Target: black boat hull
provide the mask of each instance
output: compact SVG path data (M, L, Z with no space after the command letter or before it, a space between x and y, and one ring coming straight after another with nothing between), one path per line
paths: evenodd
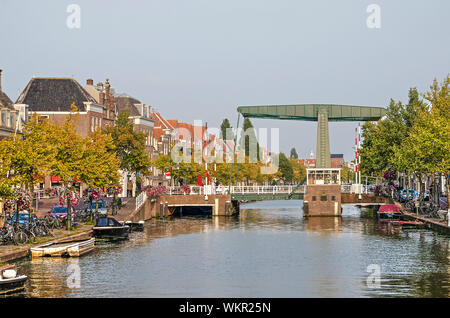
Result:
M12 292L23 289L24 287L25 282L27 281L28 277L24 275L10 279L4 279L0 280L0 294L3 294Z
M127 239L130 231L130 229L127 225L123 227L94 227L93 230L93 234L96 238L111 239Z

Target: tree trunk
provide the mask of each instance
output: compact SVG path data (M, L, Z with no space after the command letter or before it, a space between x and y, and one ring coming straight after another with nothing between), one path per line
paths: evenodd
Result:
M89 199L89 207L90 217L90 221L93 222L94 218L93 219L92 203L92 197L90 194Z
M117 197L116 192L114 192L113 199L113 207L112 205L113 210L113 212L112 210L113 215L117 215L117 211L118 207L117 202Z
M421 173L419 173L419 186L420 196L419 198L421 203L423 200L423 194L424 190L423 179L423 174Z
M447 225L450 226L450 174L448 171L446 177L447 181L446 183L447 201L447 205L448 203L447 210Z
M69 196L67 196L67 226L67 230L71 230L72 228L72 217L71 208L71 204Z
M446 189L447 195L448 211L450 214L450 174L447 175Z

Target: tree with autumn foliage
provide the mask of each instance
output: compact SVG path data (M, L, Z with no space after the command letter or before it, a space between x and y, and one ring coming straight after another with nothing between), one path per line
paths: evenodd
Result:
M23 136L17 135L0 142L0 185L4 186L2 198L13 192L12 186L18 184L30 194L42 175L57 175L60 179L63 186L62 203L67 203L68 209L68 229L71 229L71 211L70 206L77 203L80 198L72 183L77 180L91 187L104 187L118 184L119 178L118 172L119 166L119 160L116 156L113 140L111 136L97 131L84 138L75 131L75 124L78 119L78 110L73 103L71 107L72 111L61 126L51 123L47 120L38 120L34 115L24 128ZM11 191L6 191L6 187L11 187Z
M435 79L429 91L421 96L415 88L409 89L409 103L404 105L400 102L392 101L387 109L387 116L376 123L367 122L363 127L362 158L362 168L363 174L384 175L384 171L397 172L402 172L409 176L414 175L419 177L422 196L424 192L423 185L426 176L437 173L444 173L447 178L447 187L450 183L448 179L450 172L450 108L449 85L450 79L448 75L441 84ZM447 188L447 197L450 190Z
M9 177L13 176L20 179L20 183L26 191L33 192L34 185L39 182L41 177L50 172L50 166L54 161L54 154L55 146L53 142L54 134L53 125L49 124L46 120L42 121L38 121L37 116L33 115L27 124L24 126L22 134L15 134L0 142L0 151L3 163L9 162L4 168L9 172Z

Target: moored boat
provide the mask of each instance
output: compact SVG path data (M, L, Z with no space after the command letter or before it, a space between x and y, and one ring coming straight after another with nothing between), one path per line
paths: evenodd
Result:
M144 223L146 222L142 221L136 222L126 221L124 224L129 226L131 231L143 231L144 229Z
M401 212L397 206L392 204L385 205L381 205L377 213L378 219L380 223L390 223L394 225L405 227L420 227L424 225L424 223L419 221L412 221L407 219L405 215Z
M385 205L381 205L377 213L377 216L380 223L390 223L397 222L399 221L402 214L397 206L392 204L387 204Z
M30 249L33 258L38 257L79 257L93 250L95 242L95 237L87 240L77 242L61 243L50 243L42 245L38 247L34 247Z
M23 275L17 275L16 265L6 265L0 267L0 294L4 294L16 292L24 289L24 285L29 276Z
M101 217L98 218L94 227L93 228L93 233L95 237L110 240L114 240L127 239L130 231L130 226L119 223L117 220L111 217Z

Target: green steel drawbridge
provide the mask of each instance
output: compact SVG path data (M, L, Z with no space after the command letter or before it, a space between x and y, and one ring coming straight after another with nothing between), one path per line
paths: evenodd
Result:
M317 136L316 163L316 167L321 168L327 168L331 167L328 121L336 122L343 121L377 121L386 114L386 109L379 107L356 106L342 105L320 104L301 104L299 105L278 105L256 106L242 106L238 107L238 113L243 115L244 118L278 119L285 120L318 121Z

